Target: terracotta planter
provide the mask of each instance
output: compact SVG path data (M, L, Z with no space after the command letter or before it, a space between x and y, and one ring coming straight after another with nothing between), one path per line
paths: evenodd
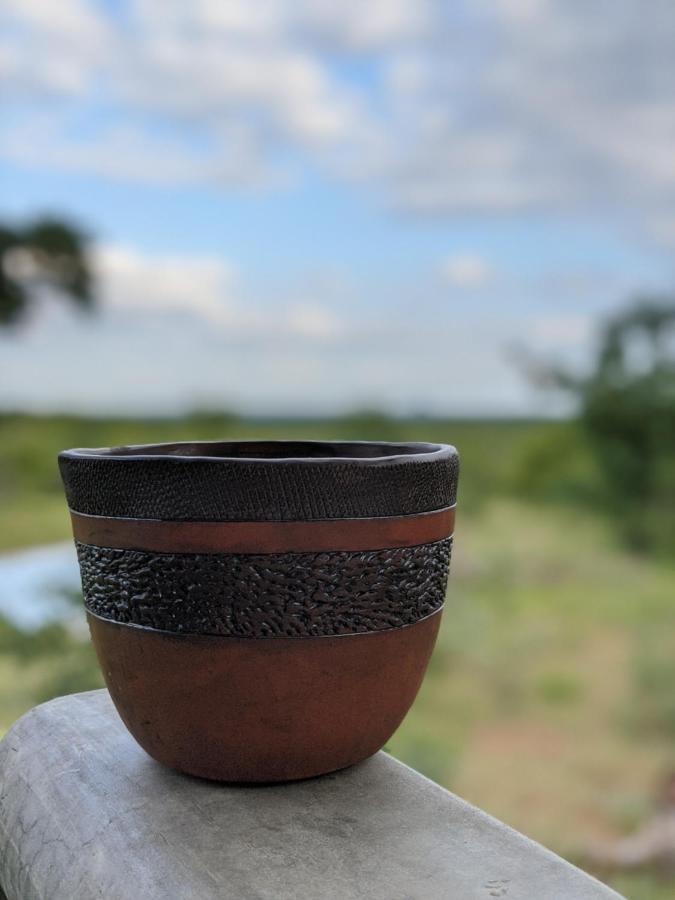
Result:
M444 600L451 547L458 468L457 452L448 445L304 442L209 442L64 451L59 461L73 523L90 631L110 693L129 731L151 756L170 767L208 778L233 781L280 781L317 775L356 763L378 750L398 727L418 691L436 638Z

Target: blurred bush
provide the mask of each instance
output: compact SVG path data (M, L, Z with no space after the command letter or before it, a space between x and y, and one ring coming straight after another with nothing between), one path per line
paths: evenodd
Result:
M600 470L607 488L608 503L627 543L635 549L672 552L675 541L675 307L672 303L644 302L609 322L604 333L596 366L590 377L578 384L581 407L581 420L600 465Z
M76 227L68 223L51 219L41 219L22 227L0 224L0 327L15 324L25 315L30 304L44 287L54 289L69 296L80 308L89 309L93 304L92 279L84 234Z
M547 430L533 435L513 461L512 485L514 494L526 500L535 501L552 501L558 503L589 506L598 505L602 500L601 477L597 460L591 449L581 426L575 422L552 423Z
M579 407L578 430L585 438L585 447L568 428L562 426L557 434L551 432L529 446L517 465L515 484L527 494L540 498L572 498L593 504L609 513L626 545L633 550L671 556L675 543L675 302L671 299L646 299L608 320L601 332L596 358L588 375L580 377L545 363L538 366L537 377L546 385L564 389L576 397Z

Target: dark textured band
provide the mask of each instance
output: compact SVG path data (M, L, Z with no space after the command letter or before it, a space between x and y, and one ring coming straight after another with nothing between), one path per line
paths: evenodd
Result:
M167 554L105 548L77 543L86 608L102 618L175 632L255 637L274 637L335 635L380 631L414 623L441 608L445 596L452 541L448 539L411 547L375 551L267 554Z
M415 515L406 516L291 522L183 522L90 516L71 511L73 533L76 541L101 547L159 552L200 553L275 553L313 551L358 551L411 546L438 541L451 535L454 527L455 507Z
M176 455L116 456L114 451L66 451L58 458L70 509L87 515L196 522L231 521L292 521L411 515L452 506L456 501L458 458L455 448L439 446L437 450L373 458L257 459ZM326 452L340 453L340 445L328 445ZM234 453L230 446L221 452Z

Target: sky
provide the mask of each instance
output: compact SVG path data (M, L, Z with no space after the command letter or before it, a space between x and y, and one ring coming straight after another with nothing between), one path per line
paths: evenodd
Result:
M19 224L48 213L74 222L90 236L98 299L96 314L84 316L59 297L42 295L21 327L0 333L0 408L164 415L201 407L255 414L331 414L370 407L401 415L545 415L566 411L566 400L536 390L524 374L528 358L554 360L581 371L589 366L602 321L638 295L672 292L675 221L675 7L671 0L382 0L118 0L3 0L0 15L0 219Z

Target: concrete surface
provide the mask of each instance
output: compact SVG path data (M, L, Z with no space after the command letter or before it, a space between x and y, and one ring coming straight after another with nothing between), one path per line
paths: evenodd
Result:
M442 789L382 752L353 769L299 783L271 786L234 786L210 783L173 773L150 760L127 733L104 690L61 698L34 709L16 723L0 744L0 880L9 900L178 900L184 898L250 898L254 900L422 900L505 897L509 900L594 900L619 896L548 851Z

